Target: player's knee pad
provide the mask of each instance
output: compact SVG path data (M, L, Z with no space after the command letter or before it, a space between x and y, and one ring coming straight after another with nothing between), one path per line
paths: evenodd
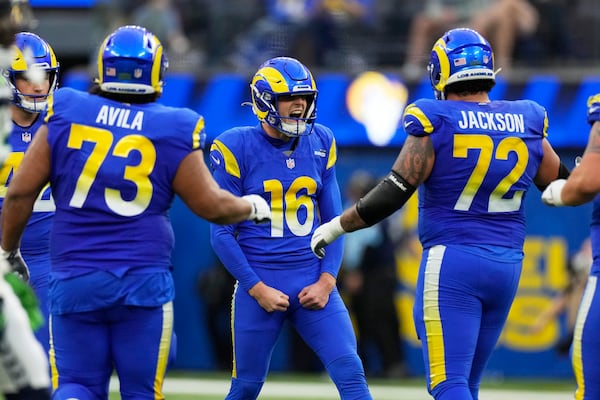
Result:
M330 377L338 389L343 400L350 399L372 399L367 384L363 366L360 358L356 355L349 355L340 358L330 363L326 368Z
M244 381L236 378L232 378L230 390L225 400L252 400L257 399L259 393L262 387L264 382L252 381Z
M97 400L97 397L88 389L82 385L69 383L70 384L62 384L56 389L52 395L52 400Z

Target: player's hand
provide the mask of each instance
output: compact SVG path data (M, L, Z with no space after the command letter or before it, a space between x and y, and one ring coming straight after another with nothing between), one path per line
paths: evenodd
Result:
M271 217L271 211L269 206L265 199L260 196L255 194L247 195L241 197L251 204L252 208L251 212L247 218L247 220L251 220L256 223L261 223L270 221Z
M30 277L28 267L22 257L19 249L14 250L10 251L6 251L0 248L0 271L5 272L11 272L20 277L23 281L28 282Z
M327 305L331 293L336 284L336 279L328 273L322 273L318 281L303 288L298 295L299 303L305 308L315 310L323 309Z
M587 122L591 125L593 125L595 121L600 121L600 93L589 97L587 103Z
M541 198L544 203L551 206L555 206L557 207L565 205L562 201L561 196L563 188L566 183L566 179L559 179L550 183L543 192Z
M286 311L290 305L289 300L289 296L279 290L267 285L261 281L252 287L248 292L259 304L266 312L281 311Z
M345 233L341 225L339 215L330 221L319 226L314 232L311 239L311 248L314 254L320 259L324 258L325 252L324 247L331 243L340 236Z

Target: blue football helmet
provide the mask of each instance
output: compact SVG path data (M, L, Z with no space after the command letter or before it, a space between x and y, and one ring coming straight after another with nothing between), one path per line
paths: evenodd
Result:
M58 83L59 64L52 48L46 41L34 33L26 32L20 32L15 35L15 48L13 60L6 74L10 85L13 91L13 103L24 110L35 113L39 113L45 109L48 95L52 94L56 88ZM17 89L16 79L20 77L30 80L35 80L37 73L42 71L46 74L38 77L48 79L49 83L49 92L44 94L24 93Z
M96 81L103 92L139 95L157 93L162 93L163 85L163 75L169 65L162 44L154 34L140 26L129 25L120 27L108 36L100 47L98 57L98 77Z
M493 51L489 43L484 37L474 30L465 28L456 28L447 32L434 44L428 66L430 81L437 100L445 100L445 90L447 85L458 82L470 80L495 80L494 61Z
M315 82L311 73L304 65L294 58L284 57L277 57L268 60L259 67L251 82L252 107L254 113L260 121L265 123L287 136L292 137L311 134L316 116L317 90ZM282 96L291 96L294 95L307 96L307 108L303 116L285 116L285 122L278 112L278 99Z

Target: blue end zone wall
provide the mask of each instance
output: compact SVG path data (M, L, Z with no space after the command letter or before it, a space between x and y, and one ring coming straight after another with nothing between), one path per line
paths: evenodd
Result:
M555 75L538 75L521 84L511 84L499 76L496 85L489 96L493 99L533 99L546 108L550 119L549 132L549 139L555 147L585 147L589 128L585 120L587 99L591 95L600 92L600 76L584 76L579 83L562 84ZM249 77L234 73L223 73L214 75L205 82L198 83L192 74L172 73L165 76L165 87L160 102L167 105L190 107L205 116L209 142L224 130L233 126L254 124L256 121L249 106L242 106L242 103L250 101ZM339 147L356 146L371 146L365 127L350 115L346 93L352 82L351 76L340 73L325 73L316 77L318 89L318 121L333 128ZM428 79L424 78L419 82L405 86L408 92L407 104L421 97L433 98L433 94ZM61 85L86 90L92 80L85 72L69 71L61 79ZM405 137L404 129L400 125L387 146L401 146ZM393 76L389 78L400 82L399 78Z

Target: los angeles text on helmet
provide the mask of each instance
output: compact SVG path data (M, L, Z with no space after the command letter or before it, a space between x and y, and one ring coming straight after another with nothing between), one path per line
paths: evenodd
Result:
M457 122L460 129L478 129L524 133L524 117L522 114L506 113L498 113L478 111L461 111L462 119Z
M456 77L457 80L468 78L479 77L494 77L494 72L490 71L479 71L471 72L467 71L467 72L457 74Z

